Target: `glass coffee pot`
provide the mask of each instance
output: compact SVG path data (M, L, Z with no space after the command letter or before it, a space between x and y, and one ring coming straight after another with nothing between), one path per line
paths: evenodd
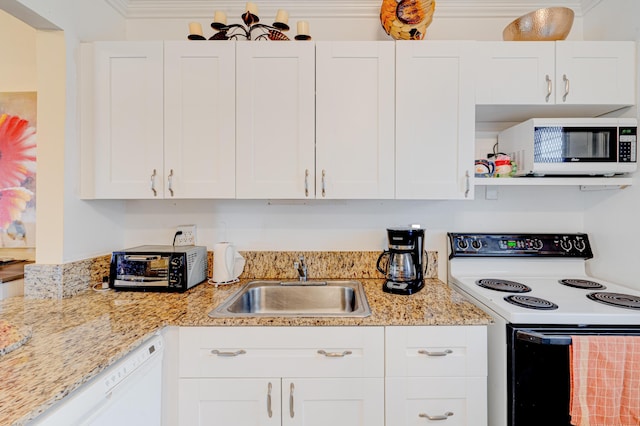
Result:
M383 286L383 291L391 293L408 295L417 292L424 286L423 271L423 250L424 230L419 228L387 228L389 250L385 250L379 257L377 263L377 268L381 273L385 274L386 280ZM383 265L385 258L388 261Z

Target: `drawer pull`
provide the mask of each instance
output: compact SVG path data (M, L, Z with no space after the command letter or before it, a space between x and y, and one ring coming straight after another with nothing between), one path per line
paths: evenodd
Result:
M352 351L347 350L342 352L343 353L335 352L325 352L327 351L321 349L317 351L317 353L325 356L326 357L331 357L335 358L340 357L344 357L347 355L351 355Z
M272 384L270 381L268 384L267 403L267 413L269 418L272 418L273 413L272 412L272 395L271 397L272 391Z
M290 395L289 399L290 417L293 418L294 418L295 414L294 409L294 382L290 383Z
M216 355L220 357L234 357L239 355L246 354L246 350L240 350L233 352L225 352L215 349L210 351L212 355Z
M418 417L422 418L426 418L429 420L435 421L442 420L447 420L449 416L453 416L454 412L447 412L443 414L445 415L439 415L431 416L425 413L419 413Z
M423 350L419 350L418 353L424 355L435 357L445 356L450 354L454 352L450 349L446 349L446 350L439 352Z

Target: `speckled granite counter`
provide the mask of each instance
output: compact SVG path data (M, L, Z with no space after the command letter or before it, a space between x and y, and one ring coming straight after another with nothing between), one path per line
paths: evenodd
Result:
M429 278L424 289L412 296L401 296L384 293L381 289L382 280L366 279L362 282L373 314L366 318L266 318L214 319L207 316L210 311L246 282L215 288L209 284L202 284L182 294L86 291L68 299L42 300L17 297L0 302L0 316L9 322L32 329L32 337L24 346L0 358L0 425L22 425L125 355L153 333L168 325L186 326L255 325L319 326L428 325L483 325L490 321L489 317L439 280Z

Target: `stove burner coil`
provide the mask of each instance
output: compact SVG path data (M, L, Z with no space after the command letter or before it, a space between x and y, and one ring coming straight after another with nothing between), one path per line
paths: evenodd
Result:
M527 295L510 295L504 297L504 300L514 305L526 308L541 310L553 310L558 309L557 305L547 300Z
M579 279L564 279L557 281L561 284L571 287L583 289L588 289L592 290L601 289L606 289L606 286L600 283L594 281Z
M605 292L595 292L587 295L588 298L597 302L612 306L636 310L640 310L640 297L632 295L619 293Z
M480 279L476 281L476 284L482 287L498 291L506 292L519 293L523 293L530 292L531 288L523 284L518 282L501 279Z

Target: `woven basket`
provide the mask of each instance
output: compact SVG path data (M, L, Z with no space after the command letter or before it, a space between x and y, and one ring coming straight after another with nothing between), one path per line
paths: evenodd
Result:
M380 18L382 26L388 35L397 40L421 40L425 38L427 28L432 21L435 8L435 0L383 0L380 11Z

